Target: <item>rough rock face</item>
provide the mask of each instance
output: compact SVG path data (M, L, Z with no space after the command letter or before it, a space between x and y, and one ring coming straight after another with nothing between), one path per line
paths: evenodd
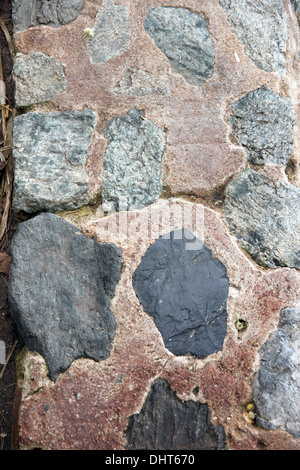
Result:
M224 8L231 26L234 32L241 41L245 47L245 51L257 66L263 70L270 72L275 71L284 74L286 70L285 55L287 48L287 39L288 35L287 22L287 17L282 0L262 0L258 2L253 2L250 0L241 0L237 1L227 0L219 0L220 5Z
M257 416L256 420L258 425L266 429L273 429L280 428L290 433L296 437L300 437L300 407L299 403L300 377L299 367L300 363L300 332L299 328L300 324L300 309L292 308L288 308L281 311L280 319L277 330L271 334L269 338L260 349L260 367L254 376L253 385L253 396L257 409Z
M93 63L104 63L122 54L128 48L131 30L128 9L128 7L123 5L115 5L113 0L103 0L102 4L97 15L95 25L93 29L93 36L90 41L88 49Z
M299 248L300 234L300 189L287 182L271 182L264 176L252 170L246 170L230 183L225 193L224 213L230 229L237 238L242 247L260 264L269 268L275 268L281 266L300 268L300 252Z
M56 211L74 209L89 202L87 193L88 187L85 165L88 154L88 149L92 139L95 120L95 113L86 109L81 112L68 111L48 113L30 112L16 117L14 124L14 149L13 153L15 165L14 195L13 202L14 209L29 212L36 212L40 210Z
M233 133L246 150L249 162L253 164L263 164L267 162L271 162L277 164L286 165L293 151L294 145L294 132L293 128L295 120L291 99L280 96L267 87L264 86L250 93L231 104L232 113L229 120L232 126Z
M125 433L128 440L127 450L149 449L156 450L226 450L226 439L224 429L222 425L214 426L211 421L211 412L206 404L202 404L191 400L183 402L178 398L165 379L157 379L153 383L150 391L142 408L140 413L129 417L128 426Z
M12 0L12 11L14 27L15 32L24 30L30 27L41 25L47 25L55 28L70 23L75 20L81 11L84 5L84 0L50 0L52 1L44 0Z
M200 15L184 8L162 7L158 7L151 10L146 18L144 25L146 32L152 37L156 44L167 57L170 62L171 66L176 72L181 74L187 81L193 85L199 85L205 80L211 77L213 71L214 61L214 47L207 26L206 20Z
M129 68L125 70L123 77L114 89L114 93L140 96L163 95L168 94L168 88L166 83L161 79L142 70L137 70Z
M15 100L16 106L21 107L43 102L52 99L67 88L67 84L63 67L54 57L50 57L40 52L32 52L27 55L18 53L15 60L13 70L15 86Z
M135 207L149 205L159 197L162 191L162 172L161 165L166 136L164 131L149 120L143 118L143 112L132 108L125 116L114 118L109 122L105 130L105 136L108 142L105 154L102 184L102 202L104 210L129 210Z
M203 358L222 349L227 327L227 316L226 305L229 283L225 266L217 259L212 259L211 253L189 230L178 230L159 238L154 244L150 246L133 276L133 286L138 297L146 312L153 317L155 323L163 337L166 348L176 355L185 355L189 353L199 358Z
M54 214L42 214L21 224L12 242L12 258L9 297L13 315L21 335L29 349L40 353L44 358L48 367L50 378L54 381L59 374L69 367L72 361L80 357L87 357L97 361L107 358L110 353L110 344L115 335L116 323L110 308L110 300L113 296L119 278L121 265L121 250L112 244L101 244L82 235L77 228Z

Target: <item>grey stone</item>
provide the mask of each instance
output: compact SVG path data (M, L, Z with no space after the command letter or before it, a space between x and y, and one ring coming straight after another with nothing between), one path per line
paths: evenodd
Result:
M232 132L246 150L249 162L253 164L262 164L269 162L285 166L290 158L294 148L294 128L295 118L291 101L289 98L280 96L267 87L264 86L247 94L235 102L231 104L232 113L229 120L232 126Z
M113 0L103 0L102 4L97 15L93 31L93 35L90 39L88 49L90 55L93 63L104 63L114 58L119 56L128 49L130 37L131 29L128 7L124 5L115 5Z
M300 0L291 0L291 2L296 13L299 14L300 14Z
M179 229L159 238L154 244L150 246L133 275L133 286L137 296L146 312L152 317L163 338L165 346L175 355L185 355L190 354L198 358L204 358L222 349L227 329L227 314L226 307L229 284L226 267L217 259L213 259L210 250L187 229Z
M164 95L169 94L168 88L166 83L158 77L141 70L137 70L130 68L126 69L122 78L118 85L114 88L113 92L117 94L123 94L139 96Z
M85 165L88 154L88 148L91 143L95 121L95 113L86 109L81 112L70 111L62 112L54 112L46 114L38 112L30 112L16 117L14 123L14 144L13 155L15 168L14 173L14 185L13 208L17 211L36 212L42 210L54 211L75 209L89 202L87 175L85 169Z
M16 56L13 71L15 86L15 100L16 106L21 107L44 102L52 99L62 92L67 89L67 84L63 67L54 57L50 57L40 52L32 52L27 55L19 53Z
M228 19L234 32L243 44L245 48L245 52L260 69L269 72L277 72L281 74L285 74L286 68L285 54L287 50L288 27L287 22L287 15L282 0L262 0L258 1L246 0L219 0L220 5L222 6L227 14Z
M102 182L102 202L104 211L121 210L130 210L146 206L154 202L160 195L162 191L162 172L161 165L165 144L166 136L163 129L143 117L143 112L132 108L125 116L114 118L109 121L105 130L105 136L108 142L105 154Z
M99 361L109 357L111 342L115 336L116 323L110 308L110 302L120 275L121 263L121 250L112 244L102 244L81 234L78 228L54 214L44 213L20 224L11 244L11 266L9 292L9 299L13 316L20 334L28 348L42 354L48 367L50 379L56 380L58 374L66 370L75 359L83 357Z
M300 404L299 400L300 388L300 309L294 308L287 308L281 311L279 324L277 330L272 333L259 351L260 357L260 367L256 373L253 380L253 398L255 402L257 415L256 422L260 427L267 429L282 429L290 433L295 437L300 437Z
M84 5L84 0L12 0L12 15L15 32L23 30L40 25L46 25L55 28L73 22L79 15Z
M300 189L287 182L272 182L253 170L246 170L228 185L225 192L224 214L227 220L230 229L244 250L250 254L258 264L268 268L274 268L282 266L300 268Z
M184 8L170 7L160 7L151 9L147 16L144 25L146 31L153 39L155 43L167 57L173 70L183 76L191 85L199 85L205 80L211 77L215 60L214 47L207 26L207 21L200 15Z
M126 450L226 450L226 438L223 426L221 425L214 426L211 421L211 412L207 405L190 400L184 402L179 399L166 380L159 378L154 381L140 413L130 416L128 422L128 426L125 432L125 436L128 442L126 446Z

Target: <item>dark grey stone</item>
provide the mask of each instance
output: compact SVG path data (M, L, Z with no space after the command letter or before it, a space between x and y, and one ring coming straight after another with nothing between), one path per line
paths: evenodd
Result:
M84 0L12 0L12 15L15 32L23 30L40 25L47 25L55 28L70 23L76 19L80 13L84 5Z
M289 98L280 96L267 87L264 86L249 93L230 105L232 112L229 121L232 126L233 133L246 150L249 162L253 164L262 164L269 162L282 165L286 165L294 149L294 128L295 118L291 101Z
M255 402L257 415L256 419L256 423L263 428L268 429L282 429L290 433L295 437L300 437L300 402L299 402L300 390L300 309L294 308L288 308L281 311L279 324L277 330L273 332L261 348L259 352L260 356L260 366L253 379L253 398Z
M125 434L127 441L126 450L226 450L226 438L223 426L220 425L214 426L211 421L211 412L207 405L195 402L191 400L183 402L179 399L166 380L162 379L157 379L153 383L140 413L129 416L128 425Z
M291 0L291 2L296 13L299 14L300 14L300 0Z
M245 48L246 53L260 69L270 72L278 72L285 75L286 68L285 54L287 50L288 27L287 16L282 0L262 0L258 1L246 0L219 0L220 5L223 7L227 14L228 19L234 32L243 44Z
M225 192L224 214L227 220L230 230L236 237L242 248L252 256L257 263L268 268L273 268L284 266L300 269L300 189L291 184L280 182L273 183L263 176L253 170L246 170L228 185Z
M44 358L48 367L50 379L56 380L58 374L67 369L74 360L83 357L99 361L109 357L111 342L115 336L116 323L110 308L110 302L119 279L121 266L121 250L112 244L102 244L81 234L78 228L54 214L44 213L20 224L11 244L11 266L9 292L9 299L13 316L21 336L29 349L39 352Z
M189 353L198 358L203 358L218 351L222 350L227 328L227 314L226 307L229 283L225 266L217 259L212 258L211 251L188 230L177 230L159 238L154 244L149 247L133 276L133 286L137 296L146 312L152 317L163 338L166 348L176 355L185 355Z
M13 206L15 211L37 212L41 210L53 211L70 210L75 209L89 202L88 191L88 182L85 165L88 154L88 149L92 139L95 121L95 113L85 108L82 112L69 111L48 113L30 112L16 117L14 121L13 155L15 167L14 174L14 187Z
M114 0L103 0L102 4L96 17L95 25L93 29L93 34L89 41L88 50L93 63L104 63L114 58L119 56L128 49L130 37L131 29L128 7L124 5L115 5Z
M114 118L108 122L105 132L105 136L108 142L105 154L102 181L102 202L104 211L123 210L130 210L146 206L154 202L160 195L162 191L162 158L165 146L166 135L163 129L143 117L143 112L132 108L125 116Z
M205 80L211 77L215 59L214 46L209 33L206 19L200 15L184 8L161 7L151 9L147 16L144 25L146 31L153 39L157 47L159 47L166 56L175 72L180 73L191 85L199 85Z
M28 54L17 53L15 61L13 71L15 86L15 100L16 106L20 107L29 106L33 104L45 102L52 99L62 92L67 89L67 84L63 67L54 57L50 57L40 52L31 52Z

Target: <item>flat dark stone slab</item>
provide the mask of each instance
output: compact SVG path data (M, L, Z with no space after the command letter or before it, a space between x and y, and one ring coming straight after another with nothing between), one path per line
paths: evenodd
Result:
M108 357L110 353L110 346L115 334L116 323L110 308L110 302L119 278L121 266L121 250L112 244L102 244L81 234L78 228L54 214L45 213L20 224L11 244L11 252L12 258L10 275L9 298L13 316L21 336L29 349L39 352L44 358L48 366L50 379L55 380L59 374L68 368L74 359L85 357L99 361Z
M189 353L198 358L203 358L222 349L227 329L227 314L226 307L229 283L226 267L217 259L213 259L210 250L204 245L189 231L185 229L171 232L169 239L160 237L154 244L150 246L133 276L133 286L137 296L146 312L152 317L163 338L166 348L176 355L185 355ZM194 245L190 241L194 239Z
M188 401L182 402L176 395L166 380L162 379L156 379L153 384L140 413L130 416L128 422L128 426L125 432L128 443L125 449L134 450L144 449L161 450L226 450L226 439L224 429L222 425L214 426L211 421L211 412L207 405L192 401Z

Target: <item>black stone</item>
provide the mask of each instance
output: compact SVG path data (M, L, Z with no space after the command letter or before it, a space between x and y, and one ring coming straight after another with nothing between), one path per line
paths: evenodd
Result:
M135 414L129 417L128 424L125 434L127 441L126 449L131 450L215 450L226 450L226 438L223 426L220 425L214 426L211 421L211 412L207 405L192 401L193 400L183 402L178 398L166 380L162 379L156 379L152 385L151 389L139 414Z
M121 263L121 250L112 244L102 244L81 234L78 228L54 214L45 213L20 224L11 244L11 267L9 293L9 298L13 316L21 336L29 349L39 352L44 358L48 367L50 379L55 380L60 373L67 369L75 359L83 357L99 361L107 358L110 353L110 346L115 334L116 323L110 308L110 302L120 275Z
M163 338L166 348L176 355L185 355L189 353L198 358L203 358L222 349L227 327L227 315L226 306L229 284L226 267L217 259L213 259L211 251L190 232L186 228L169 233L169 238L160 237L154 244L150 246L133 276L133 286L137 296L146 312L153 317L155 323Z

